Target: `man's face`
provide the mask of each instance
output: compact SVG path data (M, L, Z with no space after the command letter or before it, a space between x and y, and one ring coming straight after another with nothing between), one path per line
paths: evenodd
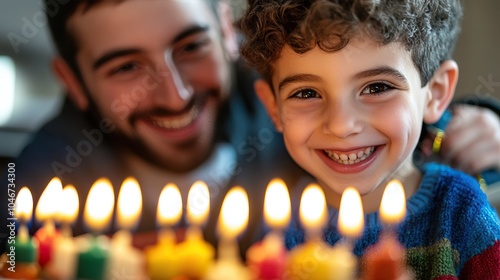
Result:
M188 171L200 164L209 154L213 145L216 119L219 106L228 94L230 73L219 24L207 1L170 1L158 0L146 2L131 0L99 4L85 12L77 12L68 23L69 30L75 37L78 47L76 59L90 104L94 106L100 118L109 118L116 127L117 134L141 156L170 170L181 172Z
M427 86L422 88L418 72L413 64L409 53L396 43L380 46L372 42L352 40L345 48L340 51L329 53L323 51L317 47L304 54L297 54L287 46L282 52L280 58L274 65L274 73L272 79L273 88L276 95L276 102L269 102L268 110L273 113L278 127L283 133L287 148L294 160L318 179L323 186L339 195L349 186L355 186L363 196L368 194L394 174L404 164L411 164L411 155L418 141L427 103L430 95Z

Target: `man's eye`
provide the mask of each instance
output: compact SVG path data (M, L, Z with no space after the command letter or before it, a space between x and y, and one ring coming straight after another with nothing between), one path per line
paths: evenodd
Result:
M126 63L114 69L111 74L124 73L133 71L137 69L139 67L134 63Z
M297 91L290 96L290 98L304 99L315 98L319 98L320 96L315 90L309 89L302 89Z
M202 51L204 47L208 46L210 43L210 39L208 38L204 38L190 43L188 44L183 48L184 52L186 52L190 53L198 51Z
M363 89L361 93L363 94L367 94L372 95L382 94L392 89L394 89L394 87L384 83L374 83L367 86Z

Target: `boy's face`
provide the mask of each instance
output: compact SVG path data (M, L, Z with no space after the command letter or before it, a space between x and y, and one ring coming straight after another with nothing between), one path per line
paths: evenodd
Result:
M187 171L200 164L210 152L212 147L217 113L221 102L228 94L230 71L219 24L207 1L160 1L131 1L98 4L84 13L78 12L70 19L68 25L78 45L76 60L82 75L84 88L73 90L72 94L84 102L79 103L81 109L95 108L100 118L109 118L124 141L137 149L150 160L172 170Z
M272 85L277 100L265 102L279 130L283 132L287 149L296 162L314 176L322 185L327 186L337 194L341 194L346 187L355 186L363 196L369 193L400 168L401 164L411 164L411 156L419 138L423 119L430 95L427 86L422 88L418 72L413 64L409 53L395 42L383 47L372 42L352 40L344 49L328 54L317 47L305 54L298 54L286 45L274 66Z

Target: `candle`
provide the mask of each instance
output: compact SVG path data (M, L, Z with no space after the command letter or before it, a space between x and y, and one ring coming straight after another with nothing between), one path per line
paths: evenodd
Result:
M72 236L71 224L73 224L77 217L79 210L79 200L77 190L71 185L67 185L62 192L59 211L58 212L57 219L61 226L61 233L59 237L55 239L51 260L48 268L49 274L53 275L53 277L62 280L66 280L73 279L75 274L76 260L76 246Z
M288 190L284 181L280 179L273 179L268 185L265 195L264 204L264 216L266 224L273 230L266 235L262 242L257 243L251 246L247 252L247 263L252 272L254 279L282 279L285 272L287 258L287 254L283 242L282 230L288 225L291 217L291 204Z
M176 237L171 227L178 223L182 215L182 200L180 192L178 188L175 184L169 183L163 189L159 198L157 210L157 222L161 229L158 238L158 244L145 248L147 275L153 280L165 280L172 279L179 275L179 264L176 249Z
M95 181L89 192L84 211L84 221L86 225L91 231L93 235L88 242L84 242L84 246L78 256L76 279L104 279L105 275L105 270L108 257L108 250L106 247L104 236L97 236L101 233L108 227L113 212L114 204L114 192L111 183L108 179L102 178Z
M132 238L131 231L138 223L142 209L142 194L138 183L136 179L129 177L124 180L121 186L117 203L117 213L116 218L119 231L114 234L110 244L109 255L109 260L107 270L107 275L106 279L147 279L144 271L145 261L142 252L132 246Z
M43 267L51 260L53 244L59 234L56 230L54 224L54 219L57 213L59 204L61 200L62 184L59 178L54 177L48 184L39 199L35 213L35 217L38 221L43 223L43 226L36 232L34 236L38 241L39 245L38 254L38 263Z
M290 253L286 274L286 279L333 279L334 273L330 265L332 252L331 247L322 240L322 232L327 220L327 213L325 196L323 190L317 184L311 183L303 191L299 208L299 214L301 223L306 230L307 240L305 243L294 248Z
M236 279L243 280L251 279L250 272L243 264L239 255L239 251L237 241L237 237L246 227L248 223L249 207L248 197L246 192L241 186L236 186L229 191L224 199L218 221L217 228L221 238L219 242L218 259L214 266L211 267L203 279L208 280L232 280Z
M380 217L385 226L379 241L367 249L364 258L363 280L378 279L382 280L405 279L409 279L409 272L405 267L405 250L398 240L396 234L395 227L404 219L406 212L406 200L403 187L398 180L393 180L386 186L381 203L380 210Z
M33 199L31 193L27 187L23 187L18 193L15 204L15 218L20 224L19 230L17 236L8 238L6 252L7 260L3 265L0 276L10 279L38 279L39 269L37 261L37 254L38 242L35 240L30 238L26 224L31 220L33 209ZM12 226L11 231L15 230L14 226L12 221Z
M339 216L338 225L339 233L345 238L333 247L332 253L333 257L332 262L332 268L335 272L335 279L355 279L357 266L357 259L352 252L353 244L353 240L362 234L364 226L364 216L361 198L359 193L354 187L347 187L344 191L342 195L339 210Z
M187 231L185 241L179 244L177 249L179 257L180 274L191 279L199 279L205 275L209 268L213 265L215 250L212 245L204 241L201 226L205 223L209 213L210 207L210 198L208 186L203 181L196 181L191 187L188 194L187 205L187 220L190 226Z

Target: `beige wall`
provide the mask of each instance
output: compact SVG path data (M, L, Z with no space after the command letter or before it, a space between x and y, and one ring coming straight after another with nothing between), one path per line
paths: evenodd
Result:
M500 17L498 13L500 12L500 1L496 0L467 0L462 2L464 3L464 18L462 26L462 32L456 47L454 57L460 68L460 76L458 86L456 92L456 96L461 96L465 94L469 94L492 95L500 99Z

